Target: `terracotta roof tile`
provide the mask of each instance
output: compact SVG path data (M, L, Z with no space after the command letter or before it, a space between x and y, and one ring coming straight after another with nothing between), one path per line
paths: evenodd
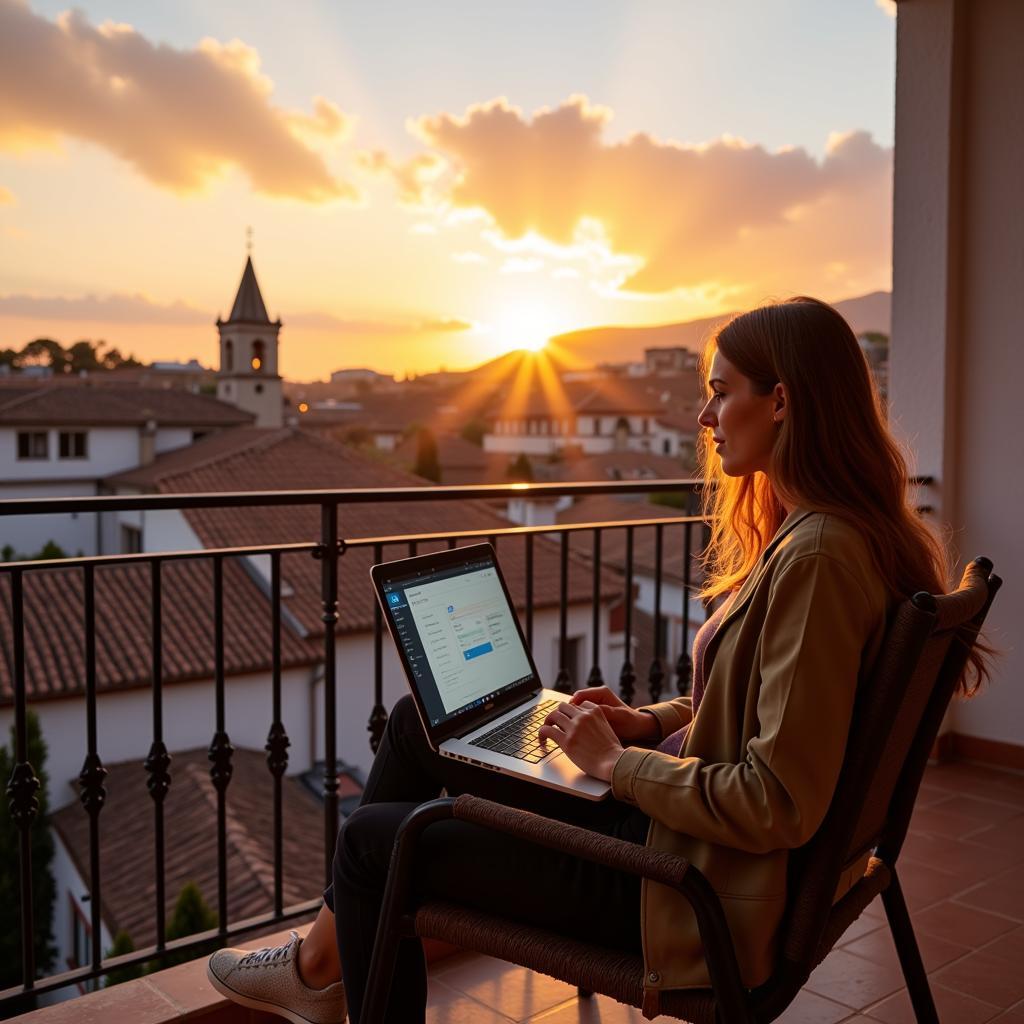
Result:
M85 637L83 575L81 570L57 568L26 572L23 577L27 693L33 699L78 695L85 691ZM108 691L149 684L151 677L151 579L149 566L142 563L98 567L95 572L96 666L98 691ZM163 678L168 683L190 679L209 679L214 675L213 601L212 564L206 559L165 563L162 570ZM233 558L224 564L224 671L230 675L267 669L271 663L271 620L269 603L241 561ZM11 703L14 690L13 632L10 573L0 575L0 704ZM299 635L282 623L282 663L285 667L313 664L320 658L319 647Z
M106 801L99 818L103 917L112 933L126 929L137 948L155 942L155 880L151 866L140 871L140 864L150 864L155 842L153 804L146 787L147 777L140 760L107 766ZM228 916L231 922L273 910L273 782L263 753L239 748L233 755L233 774L227 790ZM189 881L197 883L210 909L217 908L217 801L205 749L172 753L171 784L164 805L166 827L166 913L169 921L181 888ZM295 776L282 779L283 855L283 897L285 906L315 898L322 890L324 824L322 803ZM84 882L89 880L89 819L82 806L77 801L52 814L53 822Z
M183 390L103 384L90 379L73 382L47 382L33 388L0 386L0 423L7 426L22 425L57 426L117 425L140 426L151 420L162 426L234 426L253 422L254 416L237 407L208 396L192 394Z

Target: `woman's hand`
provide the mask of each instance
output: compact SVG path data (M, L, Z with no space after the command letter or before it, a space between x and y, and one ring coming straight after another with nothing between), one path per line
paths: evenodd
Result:
M571 701L572 705L580 705L589 702L598 706L617 737L628 741L653 739L660 737L660 727L658 721L654 715L628 706L607 686L580 689L572 694Z
M600 707L591 701L580 703L562 703L548 715L538 733L542 741L553 741L559 745L574 764L588 774L604 781L610 781L615 763L623 749Z

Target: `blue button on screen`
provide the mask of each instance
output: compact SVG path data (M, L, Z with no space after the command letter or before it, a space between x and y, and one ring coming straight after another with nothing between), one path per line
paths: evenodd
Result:
M485 654L493 651L493 646L489 641L464 651L464 659L468 661Z
M400 600L400 595L396 593L390 593L389 596L389 603L393 606L399 604Z

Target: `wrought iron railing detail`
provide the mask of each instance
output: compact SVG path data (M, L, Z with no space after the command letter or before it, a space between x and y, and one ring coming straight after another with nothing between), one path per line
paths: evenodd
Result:
M152 944L117 959L117 966L140 964L179 950L199 951L212 935L166 940L168 832L166 801L174 777L165 732L165 678L172 663L170 646L165 667L165 621L171 628L171 608L165 609L166 565L181 561L211 565L214 723L208 754L217 804L217 938L229 940L270 925L282 925L315 911L318 900L288 904L284 886L283 782L290 768L290 739L282 706L283 637L282 556L312 556L320 561L321 660L315 685L323 687L317 734L321 747L326 876L339 823L339 752L336 744L340 686L351 692L345 664L339 665L340 604L347 590L346 552L368 547L375 562L433 549L489 540L506 557L522 557L521 614L527 645L551 645L552 627L557 626L553 647L543 648L543 662L556 662L555 687L567 692L584 681L573 677L589 654L588 686L612 677L610 636L625 635L618 689L627 704L637 700L636 649L647 654L648 635L638 628L640 603L648 599L653 574L655 647L646 682L654 699L661 695L664 674L658 654L662 644L663 539L671 531L684 531L682 637L687 638L693 526L701 527L693 517L497 528L342 539L345 506L384 502L451 501L523 497L523 487L404 488L382 491L281 492L190 495L146 495L0 502L0 524L6 515L172 509L313 506L319 511L319 536L306 542L93 556L0 565L0 582L8 578L12 633L11 676L14 690L15 768L6 786L19 835L24 985L0 994L0 1012L30 989L46 992L99 978L111 964L103 955L100 839L107 800L107 773L97 739L97 582L108 567L133 565L149 574L149 675L151 731L143 764L153 817L152 861L142 865L154 891ZM27 751L25 577L56 569L81 569L84 637L83 684L86 753L78 776L80 811L89 817L90 962L51 978L34 978L30 837L39 824L36 773ZM271 703L265 748L267 772L273 782L273 909L244 921L229 920L230 885L226 840L236 763L226 705L225 614L234 578L224 566L255 556L269 557ZM377 751L387 720L383 651L385 624L379 607L372 611L372 694L367 729L370 750ZM525 490L545 496L689 491L693 481L632 481L600 484L533 485ZM655 531L655 566L634 565L635 541ZM626 540L622 562L608 564L615 531ZM535 575L542 555L545 576ZM578 636L589 628L589 646ZM682 688L681 658L675 669ZM591 615L577 618L589 603Z

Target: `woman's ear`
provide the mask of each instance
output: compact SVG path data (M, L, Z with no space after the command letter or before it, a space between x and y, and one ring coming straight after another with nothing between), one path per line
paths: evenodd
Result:
M777 423L781 423L784 419L786 415L788 406L786 390L784 384L779 382L775 384L773 391L774 405L773 420Z

